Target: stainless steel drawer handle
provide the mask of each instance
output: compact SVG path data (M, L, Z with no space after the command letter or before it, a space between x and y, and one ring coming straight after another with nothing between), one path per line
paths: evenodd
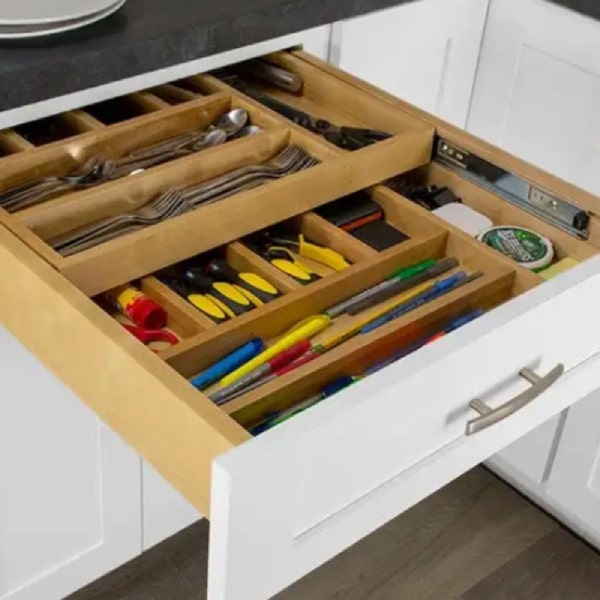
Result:
M491 408L479 399L475 399L470 402L470 406L481 415L469 421L466 426L466 435L472 435L495 424L511 415L515 413L538 397L551 386L563 375L565 368L563 364L559 364L546 375L541 377L531 370L527 368L523 368L518 374L532 384L532 386L497 408Z

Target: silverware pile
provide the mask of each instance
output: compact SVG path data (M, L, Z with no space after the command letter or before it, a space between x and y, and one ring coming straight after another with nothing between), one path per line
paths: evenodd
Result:
M221 117L206 130L191 132L172 137L150 146L138 149L116 160L108 160L98 156L92 157L74 171L64 176L51 176L38 179L13 188L0 195L0 206L10 213L17 212L55 198L71 191L84 189L97 186L107 181L115 180L144 170L189 154L193 154L210 147L220 145L231 139L251 135L260 132L260 128L248 124L249 116L244 109L234 109Z
M178 216L204 205L218 201L234 194L261 186L271 180L281 178L316 165L320 162L299 146L293 145L286 148L267 163L242 167L197 185L178 190L169 189L140 208L132 212L107 218L85 226L53 239L48 242L57 252L64 256L69 256L124 235Z

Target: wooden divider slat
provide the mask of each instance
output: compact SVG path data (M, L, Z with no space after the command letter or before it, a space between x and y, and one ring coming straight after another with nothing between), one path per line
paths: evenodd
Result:
M301 284L294 280L259 256L242 243L238 242L233 242L227 246L227 260L233 268L239 271L247 271L254 272L262 276L276 287L280 292L287 293L303 288Z
M421 212L418 212L406 209L404 203L398 203L398 194L383 185L372 188L371 193L373 200L381 206L385 214L386 221L410 237L416 234L421 234L434 231L439 231L442 226L441 221L424 217L428 217L429 213L423 209Z
M33 144L32 144L13 130L5 130L0 132L0 148L10 154L22 152L34 148Z
M173 84L164 84L150 89L149 92L161 99L169 104L177 104L186 102L197 99L202 94L198 93L195 93L189 90Z
M349 262L354 263L373 258L378 252L366 244L314 213L308 213L299 217L300 231L306 236L307 240L312 241L317 244L330 248L342 254Z
M170 107L169 103L156 96L148 91L140 91L129 95L129 97L135 105L139 107L142 112L152 112L161 110Z
M91 115L82 110L78 109L61 114L59 117L67 126L75 131L79 134L106 128L105 124L101 122Z
M149 276L141 279L142 291L155 300L164 307L170 317L177 325L177 327L182 336L186 338L210 329L216 326L214 322L203 314L191 304L168 287L155 277Z

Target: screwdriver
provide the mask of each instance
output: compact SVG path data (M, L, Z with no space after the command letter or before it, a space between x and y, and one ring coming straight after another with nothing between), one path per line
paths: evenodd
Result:
M220 306L216 304L213 300L206 296L201 294L191 292L185 284L173 278L162 278L161 280L169 287L178 294L187 300L214 322L218 324L223 322L234 316L232 312L227 312Z
M204 274L202 268L198 267L190 267L182 272L182 278L193 290L204 294L231 316L238 316L250 311L254 308L253 303L231 283L225 282L216 282L211 278Z
M272 284L258 274L251 272L239 272L233 268L223 260L213 260L208 265L206 269L207 274L214 279L226 282L232 284L239 289L256 306L260 306L282 295Z

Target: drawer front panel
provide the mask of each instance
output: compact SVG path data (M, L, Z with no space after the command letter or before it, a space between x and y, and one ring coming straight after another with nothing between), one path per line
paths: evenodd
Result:
M312 410L218 459L214 468L212 510L217 517L211 533L213 576L210 600L264 600L369 532L356 523L357 513L366 512L374 528L432 491L413 491L402 499L397 511L389 513L390 493L396 498L398 483L418 468L435 468L439 487L447 480L439 476L446 471L455 477L530 430L581 397L588 387L589 369L582 369L600 350L600 338L583 334L600 326L600 319L595 300L600 292L599 259L592 259L560 280L533 290L452 336L355 385ZM495 408L531 385L517 375L524 366L544 375L561 362L567 373L525 408L490 428L466 437L466 422L477 415L468 405L476 397ZM344 533L344 528L362 532L354 538ZM579 373L587 375L581 382Z

